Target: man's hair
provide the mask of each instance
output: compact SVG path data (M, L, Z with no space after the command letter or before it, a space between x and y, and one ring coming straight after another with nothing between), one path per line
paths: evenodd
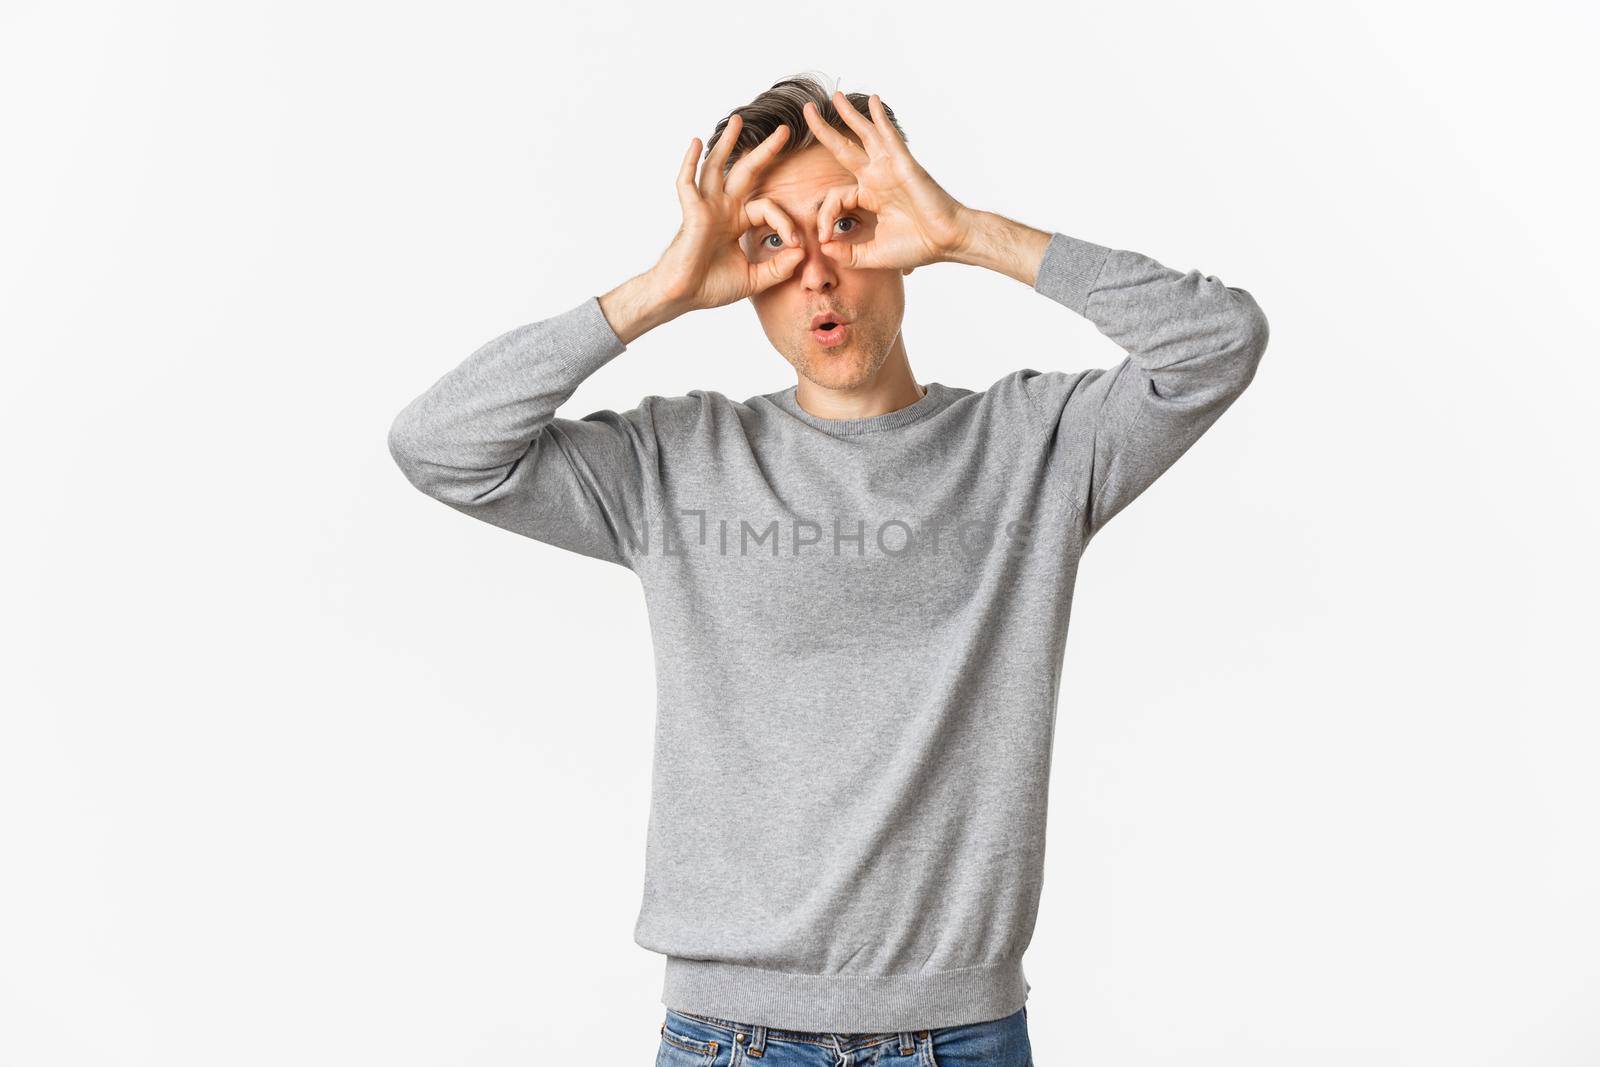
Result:
M859 145L860 139L839 114L831 98L838 79L833 79L833 87L813 72L792 75L776 83L749 103L733 110L719 122L705 148L707 158L722 136L732 115L736 112L743 118L739 136L723 168L724 177L744 153L757 147L781 125L789 125L789 135L775 159L801 152L820 143L812 132L802 110L807 100L815 103L822 121ZM869 93L845 93L848 101L870 120ZM879 98L892 126L909 143L892 109Z

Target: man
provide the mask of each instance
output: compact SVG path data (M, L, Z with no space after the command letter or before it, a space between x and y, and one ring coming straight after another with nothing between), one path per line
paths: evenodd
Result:
M634 939L665 957L663 1055L711 1064L720 1050L758 1059L778 1039L840 1056L876 1043L950 1067L974 1024L992 1025L982 1063L1026 1063L1024 956L1041 891L1048 778L1069 608L1079 557L1090 538L1187 450L1249 384L1268 340L1268 322L1248 291L1137 254L1038 229L957 202L911 157L897 120L877 96L847 95L800 76L779 83L720 125L697 177L698 138L690 142L676 181L684 222L656 266L605 294L491 340L399 413L388 437L394 459L420 490L482 521L633 570L642 582L657 655L658 701L645 886ZM939 261L991 267L1082 315L1128 352L1113 369L1007 371L981 391L915 379L901 330L905 275ZM750 299L769 339L796 371L795 385L738 402L707 389L568 419L554 414L584 379L652 328L685 312ZM973 355L998 373L1009 355L986 348Z

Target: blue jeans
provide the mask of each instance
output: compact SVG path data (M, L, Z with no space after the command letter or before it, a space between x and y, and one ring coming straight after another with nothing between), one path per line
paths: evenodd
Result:
M1006 1018L952 1027L897 1033L826 1033L783 1030L666 1009L656 1067L1033 1067L1025 1006Z

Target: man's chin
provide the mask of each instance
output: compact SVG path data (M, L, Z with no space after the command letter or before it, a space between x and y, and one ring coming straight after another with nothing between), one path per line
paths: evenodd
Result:
M832 391L852 391L858 389L867 384L869 380L866 375L855 373L831 373L823 372L804 375L816 386Z
M854 357L841 355L837 357L810 358L799 366L799 372L815 385L831 390L851 390L867 384L871 378L870 370Z

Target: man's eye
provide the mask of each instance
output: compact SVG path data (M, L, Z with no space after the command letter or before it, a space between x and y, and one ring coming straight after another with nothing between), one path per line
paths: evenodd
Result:
M851 232L860 226L859 221L852 216L845 216L835 221L836 228L839 223L850 222L854 224L851 230L845 232ZM762 246L770 249L776 246L766 244L770 239L777 238L781 241L781 236L776 233L770 233L761 238L760 242Z

